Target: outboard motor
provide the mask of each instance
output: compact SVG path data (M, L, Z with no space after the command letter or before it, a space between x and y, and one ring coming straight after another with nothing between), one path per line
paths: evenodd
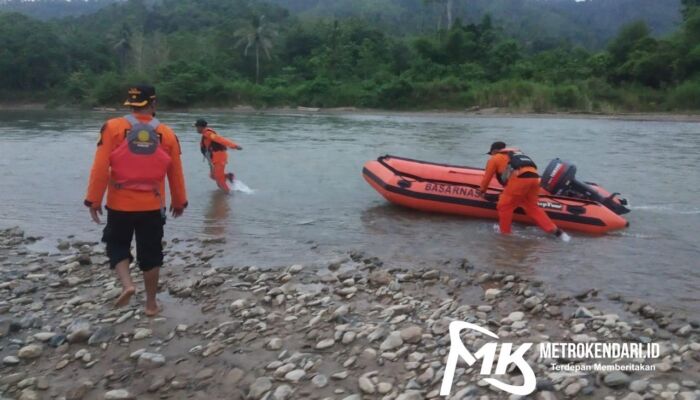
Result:
M628 202L624 199L617 199L616 196L620 193L614 193L607 197L603 196L593 186L575 179L576 171L576 166L560 159L556 158L549 163L541 177L541 186L547 191L553 195L564 196L585 199L600 203L619 215L627 213L630 211L626 206Z

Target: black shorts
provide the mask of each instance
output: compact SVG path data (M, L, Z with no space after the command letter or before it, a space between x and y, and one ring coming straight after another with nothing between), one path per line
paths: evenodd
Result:
M143 272L163 265L163 252L162 241L164 230L165 218L159 210L136 212L119 211L107 209L107 223L104 229L102 240L106 245L106 251L112 270L119 262L128 259L131 263L134 259L131 253L131 245L132 239L135 233L138 266Z

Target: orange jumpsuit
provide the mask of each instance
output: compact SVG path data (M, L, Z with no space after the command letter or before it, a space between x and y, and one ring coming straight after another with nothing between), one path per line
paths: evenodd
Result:
M533 219L540 228L549 233L557 232L557 227L548 216L538 205L540 186L540 180L537 175L537 169L532 167L523 167L513 172L499 198L497 206L499 217L500 232L504 234L510 234L514 210L519 207L523 208L528 216ZM480 188L481 193L485 193L491 181L495 174L501 174L507 169L510 159L506 153L497 153L492 155L487 164ZM532 177L523 177L522 175L529 172Z
M227 148L235 149L240 147L236 143L218 135L215 131L209 128L204 128L200 145L202 152L210 163L210 178L216 181L217 185L223 190L228 193L230 188L226 181L228 179L233 181L234 173L226 173L225 168L227 161Z
M102 127L99 141L90 175L88 188L84 204L90 207L100 208L106 190L107 198L106 206L110 209L118 211L150 211L159 210L165 206L164 198L154 192L148 191L141 191L119 188L111 185L110 156L113 150L117 148L125 138L131 127L130 123L125 118L121 117L108 120ZM171 204L172 208L184 209L187 205L185 182L180 155L180 145L175 133L166 124L160 124L156 130L161 140L161 145L171 158L171 163L167 171L167 175L171 196ZM144 124L151 120L150 116L138 114L133 115ZM159 193L164 195L165 184L164 179L160 185Z

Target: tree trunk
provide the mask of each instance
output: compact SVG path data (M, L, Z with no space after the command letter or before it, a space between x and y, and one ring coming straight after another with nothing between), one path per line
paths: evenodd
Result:
M447 26L447 30L450 30L452 26L452 16L453 0L447 0L446 2L446 6Z
M256 84L259 84L259 44L256 44Z

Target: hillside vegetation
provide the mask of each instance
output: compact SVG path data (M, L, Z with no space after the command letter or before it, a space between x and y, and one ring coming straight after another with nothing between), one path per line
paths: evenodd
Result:
M308 8L291 10L276 4L239 0L165 0L154 2L131 0L104 7L94 14L46 21L12 13L0 13L0 35L5 43L0 49L0 102L48 101L54 104L117 105L127 84L140 81L156 83L162 101L169 106L226 106L246 103L258 106L300 105L326 107L349 106L400 109L500 107L523 111L547 111L568 110L594 112L687 110L700 108L700 13L696 0L683 0L683 22L671 33L657 38L647 23L639 21L624 25L601 50L588 50L567 40L534 46L524 38L515 36L489 13L474 21L454 17L450 24L420 33L399 32L360 16L326 17L321 13L313 18L303 14L318 9L318 2L306 0ZM445 4L422 4L427 9ZM410 0L395 0L405 6ZM522 0L522 4L538 3Z

